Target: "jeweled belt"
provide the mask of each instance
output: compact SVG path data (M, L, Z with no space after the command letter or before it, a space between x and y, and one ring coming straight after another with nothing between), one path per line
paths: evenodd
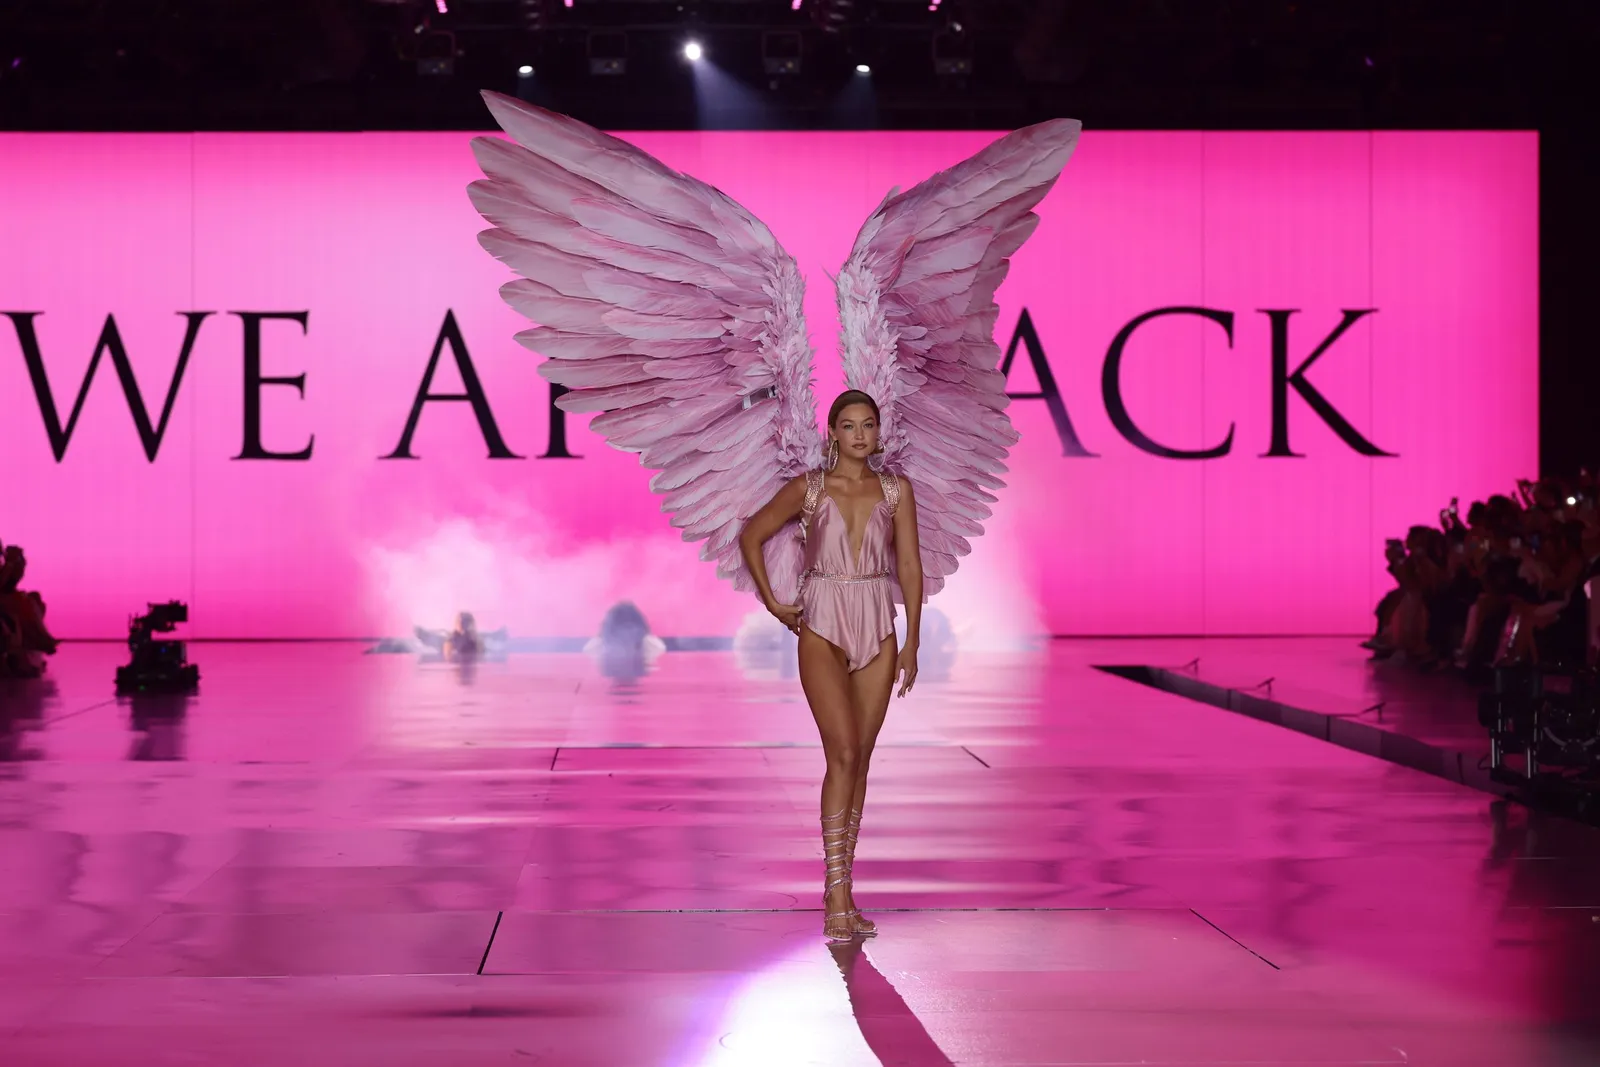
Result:
M803 578L850 584L862 583L883 580L890 577L890 572L886 570L865 575L833 574L813 570L805 573Z

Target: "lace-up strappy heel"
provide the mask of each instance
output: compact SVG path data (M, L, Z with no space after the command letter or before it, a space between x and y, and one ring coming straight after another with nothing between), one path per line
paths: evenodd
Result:
M834 815L823 816L821 820L825 863L825 884L823 892L824 936L829 944L840 944L852 941L855 935L854 911L848 910L833 912L828 911L830 895L836 888L850 886L849 862L847 857L848 841L847 812L843 810Z
M852 886L852 904L853 902L853 868L862 817L862 809L851 809L847 826L846 847L846 876ZM859 907L853 907L850 913L857 931L862 937L874 937L878 933L875 922L864 917Z

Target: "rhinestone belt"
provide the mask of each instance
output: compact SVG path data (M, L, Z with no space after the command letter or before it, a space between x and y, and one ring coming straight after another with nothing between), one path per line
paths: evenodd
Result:
M883 580L890 577L890 572L886 570L869 574L861 575L833 574L816 571L808 571L803 577L810 579L849 584L855 584Z

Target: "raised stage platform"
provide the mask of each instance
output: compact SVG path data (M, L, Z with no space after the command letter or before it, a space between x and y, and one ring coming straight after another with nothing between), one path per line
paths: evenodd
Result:
M822 758L797 683L718 652L669 652L635 682L608 681L582 654L520 654L470 673L343 645L198 645L203 690L195 700L118 704L110 692L117 645L67 645L52 665L53 685L6 688L0 791L0 1063L13 1064L469 1064L644 1065L1439 1064L1454 1067L1600 1063L1600 833L1325 741L1095 670L1102 665L1185 666L1238 685L1324 691L1361 722L1372 674L1351 641L1056 641L1035 652L965 656L893 709L877 758L858 864L858 897L883 930L863 948L831 952L821 944L816 789ZM1440 739L1468 745L1471 730L1398 674L1376 684L1384 718L1436 716Z

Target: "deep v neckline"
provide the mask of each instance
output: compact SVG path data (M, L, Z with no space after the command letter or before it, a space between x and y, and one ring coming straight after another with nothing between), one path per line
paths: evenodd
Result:
M833 506L836 513L845 526L846 544L847 552L851 554L852 573L860 574L860 555L864 547L866 532L879 507L888 504L887 497L879 500L869 512L868 517L862 528L860 543L852 549L849 525L844 513L830 493L824 488L821 493Z

